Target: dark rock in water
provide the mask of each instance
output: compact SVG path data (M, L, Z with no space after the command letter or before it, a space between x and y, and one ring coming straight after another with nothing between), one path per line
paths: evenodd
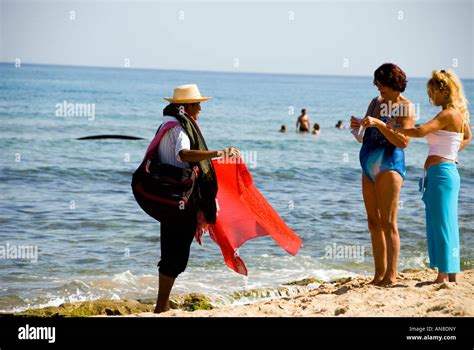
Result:
M91 135L93 136L89 136L78 138L76 139L79 140L87 140L106 139L117 139L136 140L140 140L144 138L142 138L133 136L123 135Z

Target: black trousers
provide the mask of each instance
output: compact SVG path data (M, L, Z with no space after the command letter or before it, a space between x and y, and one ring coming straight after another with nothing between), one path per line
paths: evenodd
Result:
M176 209L177 213L168 219L161 221L160 235L161 253L161 259L158 264L159 272L169 277L175 278L186 269L190 253L190 247L194 238L197 226L197 214L195 206L191 203L183 210Z

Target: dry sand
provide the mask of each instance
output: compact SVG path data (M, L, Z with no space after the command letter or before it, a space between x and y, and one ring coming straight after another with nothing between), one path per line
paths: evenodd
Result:
M199 310L191 312L180 310L173 310L157 315L149 312L127 315L134 317L174 317L179 316L194 317L287 317L342 316L412 316L416 317L437 316L474 316L474 270L465 271L459 274L457 283L430 284L436 278L436 273L431 270L400 273L398 283L390 287L378 287L368 284L371 278L357 277L332 285L324 284L319 287L297 295L268 301L238 306L224 306L209 310Z

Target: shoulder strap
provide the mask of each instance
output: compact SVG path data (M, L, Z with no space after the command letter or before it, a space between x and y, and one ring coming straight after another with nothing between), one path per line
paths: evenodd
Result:
M168 122L164 124L161 125L152 141L151 142L146 151L144 159L149 158L153 158L156 150L157 149L162 138L167 131L176 126L180 124L177 120L176 122Z
M378 99L378 95L376 98L375 96L373 100L372 101L371 108L369 114L371 116L372 116L375 110Z

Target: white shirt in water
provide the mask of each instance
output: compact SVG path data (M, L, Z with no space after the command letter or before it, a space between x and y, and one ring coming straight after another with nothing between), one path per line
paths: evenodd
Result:
M185 130L181 125L177 125L166 132L162 138L159 145L158 150L158 158L162 163L167 164L186 169L190 169L190 164L186 162L183 162L179 156L179 152L184 149L189 150L191 145L190 144L190 140ZM164 116L163 123L171 122L175 122L179 121L175 118L170 116Z
M464 135L461 133L443 130L439 130L425 136L429 144L429 156L434 155L442 157L448 159L453 160L457 160L458 153L461 143L463 140Z

